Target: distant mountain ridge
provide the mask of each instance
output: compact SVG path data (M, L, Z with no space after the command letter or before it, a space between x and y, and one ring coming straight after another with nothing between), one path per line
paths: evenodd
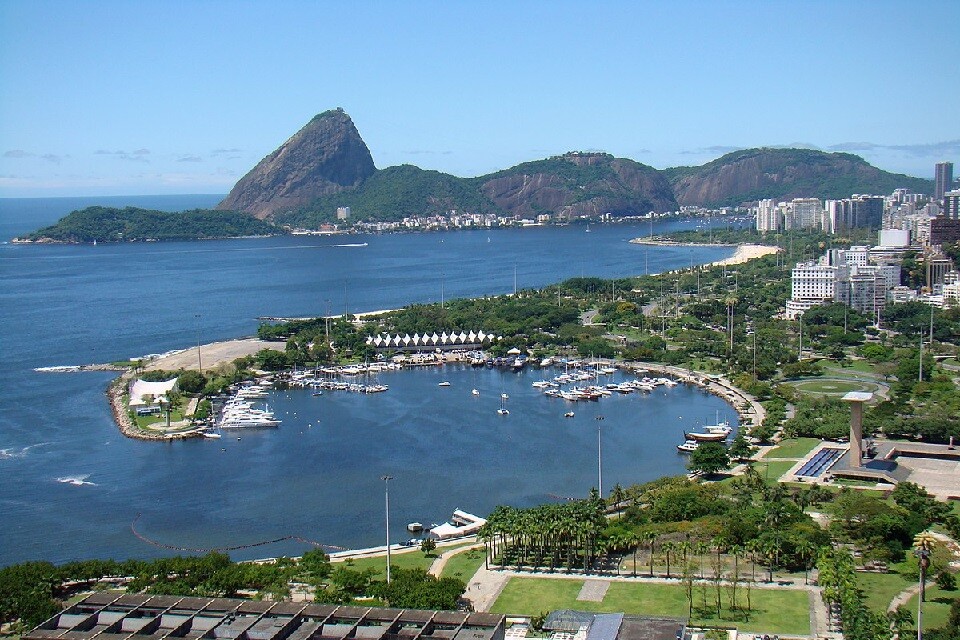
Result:
M837 199L849 197L853 193L889 194L896 188L905 188L918 193L932 193L933 181L884 171L868 163L861 157L846 153L830 153L807 149L783 148L756 148L732 152L698 167L677 167L664 170L680 205L732 206L765 198L787 200L799 197L817 197L821 199Z
M790 199L797 197L842 198L855 193L889 193L901 187L920 193L932 193L932 181L882 171L856 155L801 149L760 148L735 151L698 167L674 167L662 171L635 161L602 153L574 152L524 163L480 177L463 178L406 164L377 170L367 147L349 116L341 108L320 113L241 179L217 208L241 211L285 225L311 227L333 220L337 207L350 206L352 220L393 221L412 216L441 214L453 210L472 213L490 213L531 218L544 213L563 220L609 213L617 217L675 210L681 205L730 206L765 198Z

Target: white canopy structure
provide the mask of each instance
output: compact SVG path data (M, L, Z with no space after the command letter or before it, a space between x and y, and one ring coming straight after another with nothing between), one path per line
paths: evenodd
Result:
M166 381L152 382L138 379L131 384L129 390L129 407L146 406L149 404L144 398L151 395L155 401L161 398L165 399L167 393L176 386L177 380L178 379L174 378Z
M481 331L477 332L472 330L468 333L464 331L448 333L444 331L439 335L434 331L432 335L415 333L412 337L408 334L402 335L398 334L392 335L385 333L366 338L366 344L379 348L396 348L407 349L445 347L480 347L498 340L498 336Z
M462 537L475 534L487 522L486 519L456 509L453 513L452 522L448 522L441 525L430 530L429 535L440 540Z

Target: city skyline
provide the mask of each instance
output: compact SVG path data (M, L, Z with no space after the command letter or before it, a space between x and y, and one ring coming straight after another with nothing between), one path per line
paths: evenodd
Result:
M610 2L594 5L571 2L447 6L439 3L327 5L290 1L277 4L212 2L184 5L106 1L94 4L12 0L0 8L0 197L166 193L226 193L240 177L319 112L340 106L350 114L380 168L404 163L470 177L572 150L600 150L656 167L702 164L735 149L765 146L794 146L855 153L884 170L932 179L936 162L960 160L960 134L942 106L960 102L960 69L935 61L957 59L960 45L949 27L960 19L960 5L952 2L803 3ZM886 36L893 28L906 36L894 46ZM856 100L841 99L854 87Z

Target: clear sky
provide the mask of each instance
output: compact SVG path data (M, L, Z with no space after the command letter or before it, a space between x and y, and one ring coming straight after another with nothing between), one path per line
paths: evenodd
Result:
M407 163L469 177L571 150L601 150L658 167L701 164L735 148L786 145L851 151L888 170L931 178L935 161L960 159L960 0L761 1L422 1L256 2L205 0L0 0L0 197L228 192L234 182L320 111L341 106L351 115L379 167Z

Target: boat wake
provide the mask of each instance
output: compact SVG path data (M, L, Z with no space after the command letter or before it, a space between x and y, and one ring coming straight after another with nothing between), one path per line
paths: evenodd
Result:
M96 483L87 481L91 474L82 474L84 475L58 477L56 480L61 483L74 485L75 486L82 486L86 485L91 486L97 486Z
M333 245L336 247L350 248L357 247L367 247L368 243L364 242L362 243L353 243L341 244Z
M47 445L50 443L43 442L17 449L13 448L6 448L0 449L0 460L11 459L18 459L25 458L31 449Z

